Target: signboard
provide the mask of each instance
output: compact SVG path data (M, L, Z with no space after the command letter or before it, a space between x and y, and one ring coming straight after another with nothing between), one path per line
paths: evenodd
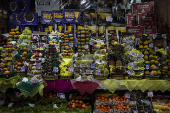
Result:
M141 38L141 37L145 32L145 27L128 27L127 30L127 32L132 33L136 34L135 35L135 38Z
M145 30L145 34L156 34L157 32L157 28L155 27L146 27Z
M34 11L38 13L38 16L41 16L41 10L42 12L45 8L46 11L59 10L60 8L60 0L35 0L35 5L36 11Z
M156 26L156 15L152 15L142 14L138 14L138 25L141 26Z
M136 15L134 14L128 14L127 17L127 26L136 26Z
M53 23L62 23L63 19L63 15L62 11L53 11Z
M135 14L141 13L144 14L154 14L154 2L149 2L147 3L137 3L132 5L132 13Z
M80 17L81 11L74 11L68 10L64 10L64 23L80 23Z
M41 13L42 21L41 19L41 24L52 24L52 12L48 11L42 11Z

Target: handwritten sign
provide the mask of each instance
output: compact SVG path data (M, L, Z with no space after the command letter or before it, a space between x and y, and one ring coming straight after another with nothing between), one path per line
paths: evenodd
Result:
M53 67L53 72L58 72L58 70L59 72L58 67Z
M52 24L52 12L50 11L41 11L41 18L42 16L41 24Z
M130 99L130 94L126 93L128 94L125 94L125 98L128 99Z
M74 67L70 66L69 68L69 72L73 72L74 71Z
M81 22L80 19L81 11L77 11L65 10L64 13L64 23L80 23Z
M62 23L63 18L63 14L62 11L53 11L53 23Z

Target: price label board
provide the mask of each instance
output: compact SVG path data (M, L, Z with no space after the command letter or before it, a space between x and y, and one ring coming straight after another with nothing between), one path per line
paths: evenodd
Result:
M58 72L59 71L58 67L53 67L53 72Z
M148 97L153 97L153 92L148 92Z
M125 98L128 99L130 99L130 94L126 93L128 94L125 94Z
M73 43L69 43L69 47L73 47Z
M21 67L20 70L20 72L25 72L25 67Z
M95 67L96 69L95 64L91 64L90 68L91 66L91 69L95 69Z
M74 71L74 67L70 66L69 68L69 72L73 72Z

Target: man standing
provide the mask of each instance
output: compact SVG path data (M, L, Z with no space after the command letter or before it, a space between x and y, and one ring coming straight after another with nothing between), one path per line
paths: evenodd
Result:
M118 4L118 9L131 9L131 6L129 2L127 1L129 0L122 0L122 2Z

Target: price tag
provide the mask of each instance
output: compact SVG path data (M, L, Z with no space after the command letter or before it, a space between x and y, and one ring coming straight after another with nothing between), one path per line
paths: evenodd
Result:
M21 67L20 70L20 72L25 72L25 67Z
M90 45L93 45L95 43L92 41L90 41Z
M150 46L148 47L153 48L153 44L152 43L148 45Z
M100 68L96 68L96 73L100 73Z
M155 34L153 34L153 39L156 39L157 35Z
M27 50L31 50L31 47L28 47Z
M166 34L162 34L162 37L165 39L167 39Z
M97 45L100 45L100 41L99 42L98 40Z
M90 47L86 44L85 46L84 44L84 48L87 49Z
M145 69L150 69L150 65L145 65Z
M54 108L58 108L56 104L54 104Z
M58 72L59 71L58 67L53 67L53 72Z
M165 51L169 50L169 47L167 47L166 46Z
M109 16L107 16L106 18L106 22L107 21L113 22L111 21L114 19Z
M29 103L27 104L31 107L34 107L36 105L34 104Z
M81 81L82 80L80 75L77 79L76 77L76 81Z
M86 74L93 74L90 72L92 71L87 69L86 72Z
M28 80L28 78L24 77L22 80L22 81L27 82Z
M133 73L131 72L133 71L129 70L126 72L130 75Z
M36 68L41 68L41 63L36 63Z
M64 93L60 93L60 99L65 99L65 94Z
M74 70L74 69L71 65L69 68L69 72L73 72Z
M8 107L12 107L13 105L13 103L9 103L8 106Z
M148 97L153 97L153 92L148 92Z
M73 47L73 43L69 43L69 47Z
M18 54L18 51L15 50L13 53L14 56Z
M19 39L17 39L17 43L19 43L20 45L21 41L20 39Z
M126 93L128 94L125 94L125 98L128 99L130 99L130 94Z
M157 46L156 48L155 46L155 52L159 51L158 50Z
M140 38L135 38L136 45L139 45Z
M72 99L72 94L69 94L69 99Z
M96 69L95 64L91 64L90 68L91 66L91 69L95 69L95 67Z

